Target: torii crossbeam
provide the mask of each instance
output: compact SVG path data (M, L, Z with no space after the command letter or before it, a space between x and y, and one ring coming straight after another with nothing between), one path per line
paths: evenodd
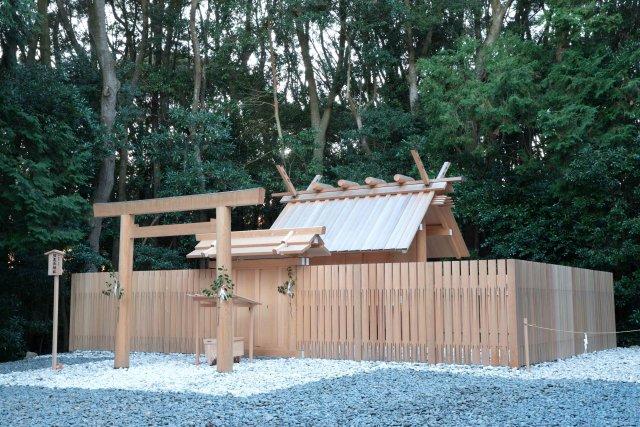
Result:
M118 303L118 311L115 335L115 353L114 368L129 368L130 339L131 297L132 289L134 238L142 238L197 234L215 231L217 238L217 266L231 273L232 269L231 242L231 207L255 205L264 203L265 193L264 187L244 190L132 201L94 204L93 208L95 217L120 217L119 277L120 285L124 292ZM228 301L221 301L219 305L219 320L217 328L218 354L217 371L222 372L230 372L233 368L233 357L232 304ZM134 223L135 215L201 210L216 209L216 221L185 224L180 224L140 227Z

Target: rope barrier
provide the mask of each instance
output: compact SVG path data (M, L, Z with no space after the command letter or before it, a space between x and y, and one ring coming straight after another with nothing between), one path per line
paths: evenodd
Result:
M527 326L545 330L577 334L581 335L585 334L592 335L620 334L625 333L640 332L640 329L627 330L623 331L603 332L578 331L574 331L559 329L545 327L527 323L524 324Z
M523 320L524 325L525 357L527 370L531 369L530 368L529 346L528 331L529 327L545 330L565 333L583 335L584 352L587 352L589 343L588 340L588 335L596 335L619 334L640 332L640 329L636 329L620 331L605 331L601 332L579 331L566 330L562 329L550 328L528 323L526 316Z

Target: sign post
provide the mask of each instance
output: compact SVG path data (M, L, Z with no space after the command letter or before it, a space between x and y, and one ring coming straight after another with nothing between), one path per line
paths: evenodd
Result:
M54 300L53 307L53 320L52 343L52 369L57 370L61 369L62 365L57 363L57 346L58 324L59 289L59 277L63 272L62 266L63 260L64 252L57 250L52 250L44 254L48 257L48 276L54 276L54 289L53 296Z

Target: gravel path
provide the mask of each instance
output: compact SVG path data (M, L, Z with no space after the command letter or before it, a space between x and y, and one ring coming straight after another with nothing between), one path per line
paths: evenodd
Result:
M247 424L376 425L400 424L483 425L640 425L640 381L636 375L640 365L632 363L640 354L640 348L617 350L537 367L530 372L502 369L464 368L441 365L429 368L425 365L312 361L305 361L333 368L333 377L299 384L298 378L288 387L245 396L212 394L212 389L195 392L148 391L140 390L69 388L56 389L40 386L0 385L0 425L124 425L128 424L167 425L183 424L243 425ZM15 383L18 377L8 373L18 371L22 364L32 366L21 371L20 378L42 377L47 371L36 364L51 360L39 358L31 361L0 364L0 384ZM61 357L67 371L73 366L93 366L104 354L81 354ZM247 387L254 386L251 375L237 377ZM591 374L581 377L571 371L577 366ZM255 362L254 367L267 367L277 370L277 364L260 365L267 360ZM597 372L610 372L605 380ZM351 366L362 366L360 373ZM220 380L213 374L211 382Z

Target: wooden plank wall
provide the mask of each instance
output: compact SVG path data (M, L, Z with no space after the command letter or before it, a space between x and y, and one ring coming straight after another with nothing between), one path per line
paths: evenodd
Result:
M133 297L131 349L135 351L194 353L194 344L195 306L187 296L187 292L199 292L214 280L214 269L194 270L137 271L133 276L134 290ZM234 269L233 278L238 295L262 302L255 310L255 351L257 355L295 355L295 307L290 305L288 298L276 292L276 287L287 278L286 268ZM83 273L72 275L70 342L70 350L83 349L96 349L113 350L116 313L116 299L101 294L110 278L108 273ZM202 337L216 337L216 309L202 308L200 312L200 329ZM237 307L235 315L235 336L248 337L248 309Z
M278 293L276 287L287 279L286 267L267 267L251 268L250 263L233 271L236 294L262 302L256 309L255 339L257 355L294 356L304 352L305 357L520 366L524 365L523 318L527 316L529 323L554 329L598 332L615 330L612 277L610 273L516 260L477 260L469 261L297 266L297 290L293 300ZM194 308L185 294L201 290L213 280L214 269L200 270L150 271L134 272L132 350L193 353ZM109 278L108 273L87 273L72 275L70 349L113 349L116 307L114 298L100 294ZM531 364L583 353L583 335L529 328L529 345ZM215 337L216 309L202 309L200 329L205 337ZM589 335L588 351L616 347L615 335ZM236 312L236 336L247 336L248 311L239 307Z
M518 303L516 308L520 319L526 318L529 324L560 330L557 331L528 327L530 363L536 363L564 358L584 353L584 335L562 331L588 331L596 334L588 334L587 352L616 347L616 336L612 334L600 334L600 332L615 331L615 319L613 293L613 277L611 273L606 272L517 260L515 264L515 277L518 287ZM524 351L520 351L520 365L525 364Z
M422 362L520 366L524 365L523 318L528 317L529 323L562 330L615 331L612 277L610 273L515 260L466 261L308 266L298 268L297 323L298 347L309 357ZM584 351L583 335L529 328L529 345L532 364L580 354ZM589 335L588 352L615 347L615 335Z
M298 346L309 357L467 364L510 365L510 341L515 352L517 331L509 327L507 260L490 261L435 262L308 266L298 268L297 321Z

